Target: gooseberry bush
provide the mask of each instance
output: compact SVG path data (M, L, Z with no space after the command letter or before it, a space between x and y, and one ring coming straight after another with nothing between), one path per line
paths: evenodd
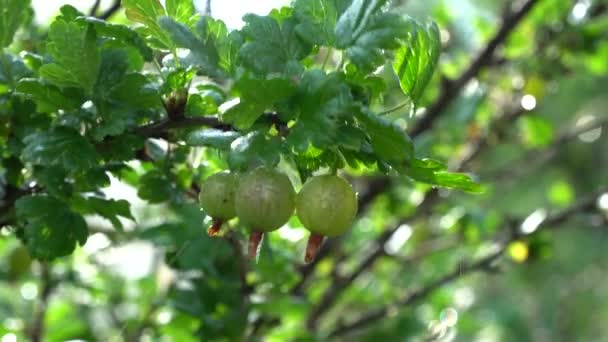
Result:
M20 28L30 26L31 14L29 0L2 0L0 12L0 151L2 155L3 226L9 226L36 260L50 260L71 254L78 245L84 245L91 231L85 217L96 215L108 220L120 234L133 238L149 239L167 247L198 239L208 227L212 235L227 236L231 231L251 233L249 255L255 255L261 235L286 225L302 225L313 233L305 258L311 262L325 236L337 236L352 227L357 210L357 198L349 180L351 175L388 175L450 189L479 192L482 187L465 174L447 172L444 163L417 152L404 124L385 116L395 110L416 114L426 85L430 82L440 54L439 30L432 21L414 18L390 11L387 0L298 0L265 16L249 14L244 17L245 26L239 30L229 30L222 21L197 13L191 0L122 0L129 25L115 23L85 15L67 4L49 26L43 44L28 44L27 38L13 41ZM129 201L113 199L105 190L113 178L136 188L139 197L151 204L164 204L183 215L200 216L199 225L182 234L169 218L166 223L133 235L123 227L126 220L134 221ZM181 261L182 251L167 248L167 262L174 268L211 270L211 262L231 262L220 239L203 240L196 265ZM403 92L403 105L389 109L383 95L391 82L397 82ZM198 197L203 212L189 210Z
M132 219L128 201L106 198L100 190L109 184L111 175L138 187L138 196L151 203L182 202L212 170L244 173L260 166L285 169L302 184L312 175L340 171L393 174L444 187L478 192L479 186L466 175L446 172L443 164L416 154L414 145L404 129L382 116L387 68L399 83L412 113L437 64L440 47L437 25L387 11L386 1L294 1L293 6L274 10L266 16L246 15L243 29L229 31L221 21L197 14L189 0L167 0L164 8L158 0L126 0L122 3L133 26L115 24L85 15L67 4L51 24L44 45L15 54L7 50L19 25L29 19L29 2L12 0L2 15L1 32L3 52L1 61L2 161L4 191L16 197L14 213L16 231L35 258L50 259L70 254L78 244L85 244L89 232L83 215L97 214L109 220L120 230L122 218ZM277 213L277 220L262 216L271 214L254 209L240 218L245 224L261 224L250 229L272 230L281 227L291 214ZM218 225L234 216L231 210L211 205L205 208ZM202 203L215 195L220 202L224 195L211 185L210 194L200 193ZM245 189L236 199L254 204L259 199ZM308 220L316 209L306 210L306 200L298 206ZM203 161L213 154L213 167Z

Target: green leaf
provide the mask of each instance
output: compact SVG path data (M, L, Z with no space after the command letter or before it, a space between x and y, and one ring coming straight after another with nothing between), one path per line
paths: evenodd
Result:
M109 37L133 47L137 49L141 55L146 61L151 62L153 58L153 51L146 43L137 32L124 25L110 23L93 17L80 17L77 21L82 21L93 25L98 35L104 37Z
M82 216L75 213L63 202L53 197L42 195L33 195L20 198L16 201L15 206L18 219L26 223L25 230L25 237L30 253L35 257L41 259L50 259L71 254L75 248L77 243L82 246L86 242L88 235L88 229L85 221Z
M215 98L211 95L203 96L196 94L190 94L186 105L185 114L187 117L200 116L215 114L218 112L218 106Z
M309 143L320 149L328 147L336 141L337 121L351 117L353 106L353 100L349 88L344 81L344 75L340 73L327 74L320 70L312 70L304 74L298 90L294 100L299 114L295 125L291 128L287 141L296 151L302 152L308 149Z
M90 26L84 27L75 22L67 22L58 18L51 26L49 33L50 40L46 47L53 58L54 63L43 65L39 70L40 75L45 78L50 82L60 87L80 87L91 93L96 82L100 67L101 59L100 52L96 44L96 37L94 29Z
M54 112L60 109L69 110L79 109L83 102L83 99L72 91L64 91L52 85L44 83L43 81L38 79L27 78L19 81L16 88L18 92L33 100L37 106L37 110L42 113L49 113Z
M177 21L191 27L195 24L198 18L194 5L192 0L166 0L165 2L166 10L169 16L173 18Z
M172 197L174 190L169 178L164 173L154 170L147 173L141 177L137 195L142 199L146 200L151 203L160 203L166 201Z
M203 38L214 42L218 52L219 60L218 65L225 71L230 74L233 74L238 66L237 60L240 49L244 43L244 38L240 31L233 31L229 32L224 22L209 17L205 17L200 19L196 27L199 34Z
M430 21L422 23L412 18L408 18L409 31L403 40L400 47L396 50L393 65L394 70L398 78L402 90L412 101L416 105L433 74L437 65L441 48L440 36L438 27L434 22Z
M397 14L381 12L386 0L354 0L340 17L335 27L336 41L336 47L344 50L347 57L361 70L370 71L384 63L383 49L396 49L399 45L399 38L404 37L407 32L407 23Z
M52 196L59 198L67 198L71 196L73 189L71 182L69 183L67 171L61 167L55 166L41 168L37 166L34 170L34 175L37 180L46 190Z
M224 131L216 129L201 129L189 133L185 139L186 144L193 146L207 146L219 149L228 149L231 143L236 139L240 137L239 133L231 131Z
M167 33L177 47L189 49L191 54L184 59L192 64L198 65L205 74L214 77L221 76L221 72L218 70L219 56L213 40L209 39L201 39L196 35L186 26L173 20L172 18L164 16L159 19L159 24ZM203 30L207 26L197 24L197 29ZM198 32L201 37L206 37L205 32ZM201 20L204 21L203 17Z
M225 111L222 117L222 120L233 125L239 129L245 130L250 128L260 116L262 116L265 110L270 109L279 101L287 98L295 92L295 87L292 82L286 79L277 78L271 79L259 79L247 77L243 77L235 84L234 89L240 93L239 102Z
M76 131L70 128L64 127L57 127L46 131L40 132L29 135L24 139L25 147L22 154L24 161L37 165L62 166L67 170L76 169L87 169L96 165L98 157L97 153L92 145L82 136Z
M335 30L336 24L340 16L348 6L350 1L346 0L297 0L294 4L294 12L298 22L295 29L299 36L310 44L332 46L335 44L336 37Z
M369 136L371 144L377 156L383 160L392 164L411 161L414 157L414 146L412 141L408 135L404 131L394 124L375 114L366 111L362 111L357 114L357 118L365 128L365 130Z
M31 0L0 0L0 50L8 46L12 43L14 34L22 23L26 22L27 15Z
M160 95L156 86L147 79L144 75L137 73L133 73L125 76L122 81L113 88L109 96L113 100L122 105L136 109L147 109L160 108L162 104Z
M16 82L22 78L31 76L31 71L27 68L22 59L17 56L11 54L5 53L0 53L0 94L4 93L10 89L15 87Z
M417 181L426 183L450 189L454 189L472 193L480 193L484 192L484 186L475 182L469 175L461 173L454 173L445 171L445 165L433 160L425 160L413 159L409 165L402 168L401 172L405 174L409 177Z
M250 68L260 74L268 74L274 72L284 72L290 69L292 65L297 65L299 61L305 57L311 52L312 46L301 39L295 30L296 20L292 17L285 20L280 25L276 19L266 16L260 16L253 14L248 14L243 17L246 24L242 31L248 41L241 47L239 55L243 59L243 63Z
M280 139L276 137L269 137L259 132L255 131L234 140L231 145L231 150L228 155L228 162L232 170L244 171L260 165L275 166L280 160Z
M99 73L95 87L95 98L106 98L113 88L117 84L121 81L129 68L127 51L124 49L118 49L112 48L110 49L104 49L101 54L101 61L99 71Z
M173 49L174 45L169 37L158 24L158 19L162 16L168 15L159 0L123 0L122 5L125 9L125 14L129 20L145 25L144 29L140 31L147 37L156 42L160 43L160 48Z
M123 226L119 218L120 217L135 221L131 213L129 201L121 200L106 199L95 197L89 197L87 198L76 198L75 203L76 209L83 214L96 214L110 221L115 228L121 231L123 230Z

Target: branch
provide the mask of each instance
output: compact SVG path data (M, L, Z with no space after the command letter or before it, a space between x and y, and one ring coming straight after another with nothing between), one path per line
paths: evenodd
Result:
M113 4L107 10L100 14L97 18L104 20L108 19L121 9L121 1L119 0L115 0Z
M573 130L568 130L562 133L547 147L541 151L541 155L539 157L539 151L534 149L528 151L519 157L509 161L505 164L510 166L508 167L502 166L486 172L482 176L485 178L491 178L499 180L506 178L511 179L521 176L522 171L528 171L533 169L532 164L540 164L550 158L563 148L562 147L578 137L579 135L591 130L598 128L606 129L608 125L608 119L600 119L581 126ZM527 166L526 168L518 168L513 166L516 164L523 164Z
M459 265L456 269L423 287L398 300L392 305L376 309L365 314L350 323L340 326L331 332L328 337L333 338L341 336L362 328L374 323L377 321L386 317L388 312L396 308L403 308L411 305L425 298L437 289L455 281L471 273L488 269L497 260L505 253L508 244L521 237L515 234L509 234L509 238L505 241L501 243L499 248L494 252L471 263L464 265ZM568 208L550 216L540 224L538 229L532 234L537 233L541 228L552 229L556 229L566 222L575 215L593 210L596 205L597 198L608 190L608 188L604 188L591 195L584 198ZM502 231L509 231L509 227L504 227Z
M212 0L206 0L205 10L204 14L207 16L211 17L212 16L211 1Z
M89 12L89 16L95 16L98 10L99 6L101 2L101 0L95 0L95 1Z
M491 64L496 50L502 44L521 21L531 10L539 0L527 0L518 10L505 17L500 27L494 36L488 43L478 56L474 59L468 68L455 80L445 82L439 96L427 110L425 115L416 123L410 132L411 137L415 137L430 129L447 108L471 79L475 78L483 68Z
M41 342L43 339L45 328L45 317L47 310L50 297L54 288L54 282L52 279L50 265L44 261L41 265L41 285L40 294L37 307L34 316L33 324L29 332L30 341L35 342Z

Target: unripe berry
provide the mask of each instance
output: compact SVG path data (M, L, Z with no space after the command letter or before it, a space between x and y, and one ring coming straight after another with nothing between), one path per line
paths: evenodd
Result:
M268 232L276 230L285 224L293 214L295 206L295 192L289 178L284 174L272 169L264 167L260 167L249 173L242 178L236 193L235 202L236 213L240 221L249 228L252 232L249 245L249 256L253 258L257 255L257 249L264 232Z
M312 233L307 248L305 260L309 262L313 260L322 242L324 236L332 237L342 234L349 229L353 222L357 212L357 198L356 194L349 183L342 178L334 175L323 175L314 177L308 180L302 188L297 197L296 204L297 215L304 227Z
M238 179L236 175L231 173L222 172L214 174L206 179L201 186L199 196L199 202L201 207L213 220L213 224L208 233L213 236L217 234L222 224L226 221L236 216L235 203L235 195L238 185Z

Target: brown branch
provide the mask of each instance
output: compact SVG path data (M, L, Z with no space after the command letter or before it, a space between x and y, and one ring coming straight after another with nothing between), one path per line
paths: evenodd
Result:
M509 233L507 239L501 243L499 248L494 252L471 263L465 265L461 264L454 270L438 279L398 300L392 305L376 309L363 315L351 322L340 326L329 333L329 337L334 338L347 334L367 326L387 316L388 312L396 308L401 309L409 306L425 298L437 289L457 280L468 274L484 270L490 269L493 263L502 256L509 244L522 236L518 234L511 234L511 229L509 224L503 228L503 233ZM548 229L556 229L565 223L571 218L577 214L591 211L595 208L597 199L600 195L608 191L608 188L604 188L586 197L564 210L558 212L550 216L541 223L538 228L533 234L535 234L543 228Z
M43 337L45 332L45 317L48 307L48 303L54 288L54 281L51 276L51 269L49 264L45 262L41 262L41 269L40 293L38 305L34 314L34 319L31 327L29 330L29 335L30 341L35 342L43 341Z
M440 95L427 110L425 115L415 124L410 132L411 137L415 137L428 130L434 125L435 121L439 118L458 95L468 82L477 76L483 68L491 64L495 53L498 47L503 44L509 35L532 9L539 0L527 0L518 10L505 17L500 27L494 36L487 44L466 70L455 80L448 81L444 82Z
M108 20L108 19L119 11L121 7L121 1L119 0L115 0L113 4L107 9L96 18L98 18L104 20Z
M101 1L102 0L95 0L95 1L89 12L89 16L94 16L96 15L100 5Z

